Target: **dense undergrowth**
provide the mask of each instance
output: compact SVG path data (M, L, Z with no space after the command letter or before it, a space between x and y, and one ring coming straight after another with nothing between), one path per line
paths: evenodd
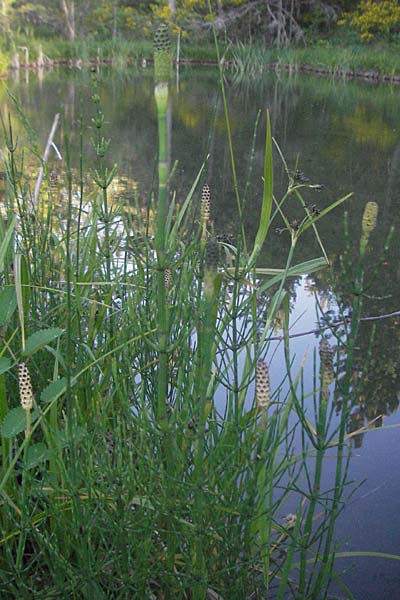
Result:
M305 184L287 169L287 191L279 201L273 197L272 137L267 113L263 203L256 240L246 239L242 217L251 200L239 194L225 98L226 121L237 204L235 240L221 241L213 236L206 163L201 167L185 200L169 194L166 113L171 51L163 28L155 41L155 91L159 128L158 187L144 206L137 204L131 214L110 203L109 187L116 171L110 167L97 79L93 72L93 144L97 158L92 177L98 192L86 197L83 123L79 148L70 148L66 123L64 128L65 220L55 219L53 208L62 196L61 187L48 173L37 197L18 144L9 123L5 125L7 190L6 215L1 224L0 265L1 272L0 313L2 348L0 359L1 471L0 591L3 598L279 598L326 598L334 574L334 526L346 494L348 447L346 423L352 403L352 360L358 337L364 285L363 262L370 234L376 223L376 205L371 203L365 211L358 266L342 259L354 300L351 316L340 335L335 331L336 356L341 356L343 377L335 381L336 359L326 333L320 335L319 357L314 356L314 388L305 392L302 368L293 373L289 334L289 300L284 286L290 276L311 272L328 264L316 222L346 198L334 202L319 214L310 213L300 194ZM283 271L256 264L275 216L281 216L291 236L291 248ZM268 377L269 341L278 309L283 310L285 358L280 386L271 391ZM321 246L321 258L294 266L293 253L304 232L312 227ZM285 202L299 202L305 218L293 227L285 216ZM328 451L336 464L335 477L325 489L321 483L325 455ZM75 181L69 158L72 152L80 152L80 173ZM22 116L34 158L40 156L31 127ZM341 399L341 416L336 420L332 395L334 386Z

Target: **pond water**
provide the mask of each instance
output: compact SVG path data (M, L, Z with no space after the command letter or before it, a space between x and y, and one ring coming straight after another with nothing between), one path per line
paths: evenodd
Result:
M379 204L379 226L372 235L368 256L369 270L378 261L390 224L396 227L392 244L379 275L364 304L364 315L384 315L400 310L400 88L301 76L280 76L269 74L257 81L236 81L228 73L226 86L240 191L245 189L248 171L252 169L247 188L246 227L250 239L257 231L262 192L263 144L265 136L265 107L270 109L273 132L291 170L297 169L319 189L305 189L304 196L309 206L319 210L351 191L355 195L318 224L318 230L333 267L333 280L326 269L312 277L299 278L290 286L293 322L298 318L293 333L312 330L316 328L314 292L326 310L337 313L336 296L340 296L345 304L350 301L340 274L339 255L344 250L343 214L346 207L349 215L351 246L356 254L365 202L373 200ZM399 553L400 531L400 437L398 404L400 397L400 320L399 315L379 321L368 379L368 390L354 412L353 429L376 419L372 432L355 438L349 477L365 482L352 499L338 522L336 537L342 550ZM213 197L212 214L217 232L229 234L234 228L236 210L221 98L215 70L185 68L173 85L170 109L170 161L177 164L171 188L176 189L178 201L188 192L196 175L207 156L206 171ZM152 74L148 69L132 71L105 70L99 72L101 98L111 144L109 152L110 162L119 165L119 177L113 189L115 201L122 199L129 205L135 191L141 201L145 201L153 183L157 133ZM61 111L67 118L55 142L62 148L62 133L67 128L72 147L78 148L80 114L85 124L85 138L90 155L91 117L94 113L91 97L91 78L87 71L60 71L40 75L20 72L20 80L9 80L8 86L18 98L33 128L38 131L39 147L44 147L55 113ZM337 560L337 567L357 600L375 600L388 597L399 598L400 568L397 561L363 557ZM283 267L290 237L277 221L260 258L263 266ZM298 262L322 255L311 232L300 243L295 258ZM278 199L287 187L287 176L275 152L275 193ZM293 349L300 357L308 346L310 354L318 341L313 334L295 339ZM368 349L370 324L365 324L356 357L361 368ZM300 217L299 208L292 199L287 208L291 220ZM3 93L2 110L14 112L11 100ZM62 176L63 169L53 153L50 167ZM250 156L258 112L262 113L255 136L255 153ZM271 371L272 382L278 382L279 369L274 362ZM76 165L78 152L71 153Z

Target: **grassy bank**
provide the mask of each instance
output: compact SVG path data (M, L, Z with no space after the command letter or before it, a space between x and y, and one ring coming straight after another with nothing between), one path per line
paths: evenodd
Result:
M399 46L395 44L347 44L343 45L327 40L321 40L305 46L276 49L266 47L260 44L226 44L221 46L221 54L225 60L236 72L254 76L262 74L266 69L285 69L295 71L307 71L334 76L349 77L363 77L382 80L397 80L400 76L400 69L398 57ZM15 42L15 46L26 46L29 50L29 60L33 65L37 60L40 46L46 60L57 62L71 62L81 64L87 64L96 61L108 62L121 67L152 59L152 46L148 41L144 40L118 38L99 41L93 38L80 39L73 43L58 38L32 39L21 38ZM215 49L208 35L204 44L189 42L183 39L178 45L175 39L174 58L189 62L200 63L216 62ZM4 67L10 63L12 53L3 54ZM23 53L19 59L23 63Z
M260 75L267 67L297 71L307 70L322 74L343 77L364 77L374 79L400 79L399 49L397 45L375 45L368 46L360 45L340 46L326 42L305 47L276 49L269 50L259 46L251 46L239 45L231 50L231 58L234 69L240 73L256 76Z
M153 46L148 40L141 40L125 38L108 39L100 41L92 38L80 39L73 43L67 41L60 38L38 38L30 39L22 38L15 42L15 46L26 46L29 50L29 62L33 65L38 60L39 48L43 51L45 63L71 61L82 63L88 63L96 60L110 62L117 66L124 66L136 64L144 59L153 60ZM215 62L215 50L210 40L204 45L189 44L184 42L180 45L179 57L183 60L189 60L202 62L207 61ZM12 52L8 52L6 56L9 64L12 57ZM174 49L175 59L179 55L176 43ZM20 50L20 62L23 63L24 55Z

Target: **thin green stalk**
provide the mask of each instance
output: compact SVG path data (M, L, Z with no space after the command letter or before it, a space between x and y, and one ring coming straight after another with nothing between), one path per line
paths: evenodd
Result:
M79 139L80 143L79 148L79 204L77 224L76 258L76 271L75 278L77 282L79 279L79 272L80 252L81 230L81 223L83 203L84 187L84 157L83 146L84 142L83 129L83 118L81 113L79 120L80 127L79 132Z
M66 392L67 418L69 423L72 424L72 404L71 381L72 376L71 367L73 360L72 320L72 272L71 249L71 233L72 211L72 176L69 151L69 143L66 132L64 138L68 192L67 218L65 266L66 278L66 305L67 309L66 324L66 377L67 381Z
M315 403L316 427L316 460L315 465L314 478L310 496L310 501L304 525L301 541L300 566L299 593L305 594L306 576L307 554L310 543L316 505L320 496L320 490L323 465L323 461L328 444L327 437L328 431L327 420L327 416L329 397L329 385L326 373L326 366L322 363L324 359L321 355L320 378L320 389L318 403ZM314 394L317 393L314 386Z
M259 535L261 551L261 558L263 571L266 599L268 600L269 596L270 578L270 547L271 525L272 487L270 480L273 462L272 456L268 456L272 449L268 447L269 436L267 434L267 408L262 409L259 431L258 433L261 439L261 445L258 459L260 467L257 479L257 494L258 498L257 505L257 530Z
M335 477L334 494L332 504L330 521L327 533L325 547L322 562L327 564L330 555L336 518L339 510L340 500L343 492L342 485L342 477L345 445L346 428L351 392L352 365L360 327L360 320L362 308L362 296L361 292L363 283L363 262L364 256L360 255L357 272L358 283L355 289L356 294L354 298L350 330L347 340L347 350L345 370L345 375L343 383L342 404L342 411L337 446L337 453Z
M223 67L215 26L213 25L212 29L213 33L214 43L218 66L220 85L223 103L226 128L227 132L229 153L231 165L232 175L239 220L242 230L243 247L245 255L247 254L246 239L242 214L243 216L242 204L238 184L236 169L236 163L234 154L228 107L224 82ZM214 23L214 15L210 0L207 0L208 10L209 15Z
M175 497L174 480L175 467L174 460L174 440L168 428L167 404L168 400L168 357L169 319L165 277L166 269L166 240L168 165L168 133L167 116L169 96L169 81L172 61L171 56L171 48L168 27L162 23L154 34L154 71L155 79L154 94L157 111L158 135L158 184L157 207L157 226L155 234L155 242L157 259L156 295L158 338L157 354L158 358L156 416L157 424L161 431L161 442L166 479L167 509L167 573L168 584L167 597L172 599L172 592L174 577L175 557L177 542L172 518Z
M27 536L28 516L28 510L29 504L27 491L28 483L27 479L28 475L26 464L31 434L29 425L29 432L27 423L27 431L25 437L26 443L24 447L23 469L22 476L22 482L20 491L21 523L21 531L18 542L16 558L16 570L20 575L22 568L22 564L26 541Z
M167 426L167 416L166 409L168 378L168 312L166 299L165 280L166 259L165 244L166 235L165 226L167 207L167 186L168 174L167 151L167 116L168 94L168 82L156 83L155 94L157 109L159 150L158 167L158 193L157 216L156 246L157 256L157 297L159 336L158 343L159 359L157 405L157 410L160 426L165 430Z
M195 578L193 593L193 600L204 600L207 588L207 575L203 543L204 527L204 512L203 491L205 442L207 418L211 408L211 400L208 396L209 383L212 376L212 368L214 353L215 327L217 315L219 293L222 279L222 275L218 275L216 271L206 268L205 275L202 325L199 332L198 349L198 370L196 392L196 401L198 405L198 421L196 441L194 452L195 512L197 527L193 565Z

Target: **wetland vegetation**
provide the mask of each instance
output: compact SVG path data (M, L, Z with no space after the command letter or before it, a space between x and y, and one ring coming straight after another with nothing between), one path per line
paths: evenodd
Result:
M346 183L311 160L321 147L299 152L289 133L295 122L306 145L310 121L299 119L296 83L290 80L267 86L271 112L259 112L246 81L204 79L203 98L185 95L179 117L192 137L171 146L171 101L180 102L170 75L170 50L165 30L160 28L155 45L155 82L144 69L136 100L146 108L133 131L141 137L139 145L126 125L138 109L123 113L118 126L119 172L108 139L115 137L102 103L114 103L127 81L107 85L108 73L95 69L82 80L93 101L84 111L67 80L63 119L55 139L62 161L41 158L53 116L32 113L32 120L48 120L39 138L25 115L24 98L37 106L23 83L7 101L14 118L3 117L5 179L0 256L2 279L0 306L2 353L0 358L1 464L1 539L0 590L5 597L148 598L354 598L334 560L344 556L334 529L354 488L349 476L351 455L368 430L397 408L396 328L386 326L399 316L394 293L384 307L393 317L363 321L365 316L378 315L387 292L399 279L394 260L399 244L392 195L398 176L396 99L385 93L383 118L377 123L372 92L345 91L341 107L353 101L355 110L345 117L335 110L328 127L340 118L355 144L380 145L383 156L373 153L367 169L377 172L388 163L383 211L365 192L353 210ZM316 294L312 352L296 351L293 324L293 304L301 277ZM332 134L326 153L357 184L362 166L352 158L352 149ZM253 110L247 148L235 149L240 114ZM323 128L330 103L319 85L314 95ZM213 89L214 112L205 117L193 107L208 102ZM192 123L205 118L207 135L200 139ZM60 83L50 75L47 103ZM174 147L179 146L183 164L173 165ZM37 196L35 190L40 166L45 174ZM279 129L284 144L274 142L272 136ZM228 139L223 151L217 147L220 136ZM195 147L197 161L184 163ZM387 357L379 361L376 340ZM369 557L384 556L369 547ZM391 359L392 380L385 369ZM377 237L377 219L384 232ZM387 551L388 562L399 558Z

